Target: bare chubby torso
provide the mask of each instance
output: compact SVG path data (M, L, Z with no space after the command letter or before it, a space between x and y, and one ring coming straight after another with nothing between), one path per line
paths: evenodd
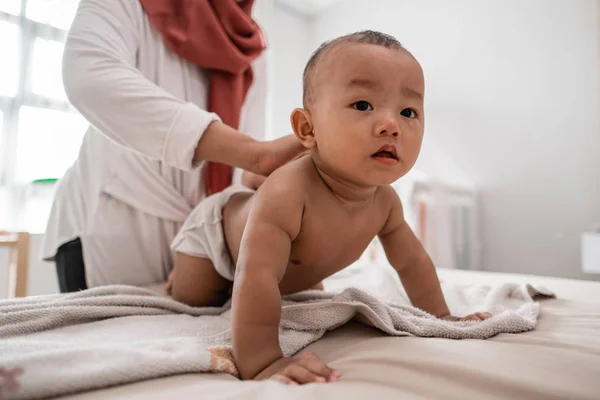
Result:
M279 286L282 294L288 294L312 288L324 279L348 266L358 259L373 239L383 229L390 211L389 187L379 188L371 198L359 204L347 204L333 193L320 176L310 157L305 156L287 165L280 170L278 179L288 179L298 188L311 195L306 196L301 217L301 227L296 237L292 238L288 264ZM223 211L223 228L226 242L234 264L237 263L242 237L251 210L257 200L256 193L243 192L233 195ZM279 201L286 201L285 197L281 197ZM288 216L293 219L299 216Z

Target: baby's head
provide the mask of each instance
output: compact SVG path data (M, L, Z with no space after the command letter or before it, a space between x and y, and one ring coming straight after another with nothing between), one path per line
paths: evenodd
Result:
M325 172L353 183L364 186L390 184L405 174L413 167L420 150L424 129L423 109L424 79L422 70L418 62L394 37L377 32L365 31L344 36L323 44L312 56L304 71L304 89L303 108L294 110L291 120L295 134L310 151L316 165Z

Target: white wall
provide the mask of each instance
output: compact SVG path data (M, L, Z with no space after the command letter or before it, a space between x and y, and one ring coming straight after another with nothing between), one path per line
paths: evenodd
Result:
M599 87L599 16L596 0L370 0L348 0L317 16L311 28L313 49L324 40L362 29L375 29L395 35L422 63L426 76L426 133L482 191L483 257L485 270L542 274L570 277L584 277L580 269L579 234L600 221L600 140L598 91ZM430 150L425 142L424 155Z
M302 78L303 70L313 50L310 35L311 21L308 17L295 12L280 3L274 3L272 14L269 25L265 27L266 35L270 53L270 78L269 82L270 90L270 136L277 137L292 133L290 121L290 116L293 109L302 106Z

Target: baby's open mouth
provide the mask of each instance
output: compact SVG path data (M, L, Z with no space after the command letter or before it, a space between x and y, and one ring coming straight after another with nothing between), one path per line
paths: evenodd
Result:
M373 158L385 158L392 159L397 161L398 159L397 153L396 151L396 147L392 145L383 145L377 152L372 155Z

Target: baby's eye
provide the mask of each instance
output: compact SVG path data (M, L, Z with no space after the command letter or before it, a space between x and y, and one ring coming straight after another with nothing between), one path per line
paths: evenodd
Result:
M353 108L359 111L372 111L373 109L372 105L368 102L363 100L361 100L354 103L353 104Z
M410 108L407 108L403 110L402 109L401 114L403 117L412 119L417 118L417 113L414 109Z

